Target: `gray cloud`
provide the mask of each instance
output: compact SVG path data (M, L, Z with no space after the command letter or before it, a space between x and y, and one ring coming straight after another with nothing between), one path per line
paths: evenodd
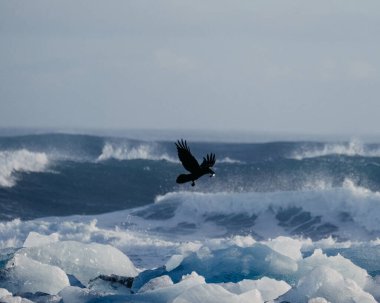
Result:
M380 108L379 98L380 48L377 30L380 26L380 5L377 1L325 0L316 2L300 0L273 1L75 1L15 1L0 1L0 126L127 128L222 129L324 133L377 133L379 128L377 113Z

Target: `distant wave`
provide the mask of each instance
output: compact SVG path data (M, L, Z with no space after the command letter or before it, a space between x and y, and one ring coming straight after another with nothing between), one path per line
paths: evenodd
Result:
M122 145L115 145L110 143L106 143L103 148L101 155L97 159L97 161L103 161L111 159L122 160L134 160L138 159L149 160L165 160L171 162L178 162L177 160L171 157L166 153L159 153L153 145L145 144L140 144L136 146Z
M297 151L294 152L290 158L301 160L307 158L312 158L325 156L332 155L353 156L372 157L380 157L380 149L370 149L361 142L356 140L353 140L348 143L338 143L324 144L324 146L320 148L316 148L312 149L309 148Z
M49 163L48 157L45 153L37 152L32 152L28 150L24 149L12 151L0 151L0 187L11 187L15 185L16 181L15 172L40 172L44 171L47 167Z
M229 157L224 157L226 158L223 158L220 160L217 159L217 162L220 163L235 164L244 164L244 162L239 160L234 159Z

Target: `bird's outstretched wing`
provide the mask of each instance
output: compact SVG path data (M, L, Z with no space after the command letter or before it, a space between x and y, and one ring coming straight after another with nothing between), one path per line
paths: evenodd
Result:
M203 158L203 161L201 165L200 164L201 168L207 168L212 167L215 163L216 159L215 158L215 154L211 153L212 154L207 154L206 157Z
M186 140L185 141L181 139L181 141L177 140L179 141L175 144L177 148L178 156L183 165L185 169L192 173L194 173L200 169L200 167L197 161L193 155L192 155L188 146Z

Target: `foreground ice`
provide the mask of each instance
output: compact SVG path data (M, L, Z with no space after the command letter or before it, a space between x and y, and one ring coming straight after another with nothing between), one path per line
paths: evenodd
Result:
M128 257L118 249L109 245L105 245L96 243L86 244L74 241L60 241L62 242L49 243L45 245L28 247L19 250L16 254L25 256L33 260L46 264L57 266L62 269L68 274L75 276L83 285L87 285L90 280L102 274L111 274L122 275L132 277L136 276L138 272Z
M65 287L70 285L69 280L65 272L61 268L38 262L31 259L23 255L18 254L9 260L5 268L1 272L1 276L0 287L6 288L8 290L13 293L42 292L51 294L55 294Z
M378 256L380 241L359 243L347 242L337 242L332 239L326 239L316 242L309 239L290 238L285 236L259 241L249 236L241 236L180 241L154 235L115 228L97 227L92 221L86 224L83 220L79 223L64 222L61 227L56 223L49 225L38 224L26 237L18 236L12 241L7 242L8 249L0 250L0 298L0 302L48 302L52 303L99 302L248 302L308 302L312 303L341 302L380 302L380 284ZM3 229L5 234L14 235L15 230L30 230L32 222L21 222L9 224L9 230ZM140 266L154 262L144 262L145 255L155 261L155 266ZM20 249L12 249L13 243L24 243Z
M296 288L291 291L286 295L284 297L287 301L297 303L306 302L308 298L323 298L329 302L340 303L352 302L359 303L376 303L375 298L370 294L364 291L355 281L345 277L337 271L327 266L319 266L315 268L308 274L300 279Z

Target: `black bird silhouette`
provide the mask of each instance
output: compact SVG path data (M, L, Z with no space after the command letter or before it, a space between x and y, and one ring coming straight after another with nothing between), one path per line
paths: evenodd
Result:
M215 154L211 153L206 155L203 159L203 161L200 165L193 155L192 155L188 146L186 140L181 139L181 141L178 140L175 144L177 148L178 156L183 166L186 170L190 172L190 174L182 174L177 177L176 182L180 184L192 181L192 186L196 185L195 184L195 180L206 174L210 174L210 177L214 176L215 172L209 168L215 164Z

